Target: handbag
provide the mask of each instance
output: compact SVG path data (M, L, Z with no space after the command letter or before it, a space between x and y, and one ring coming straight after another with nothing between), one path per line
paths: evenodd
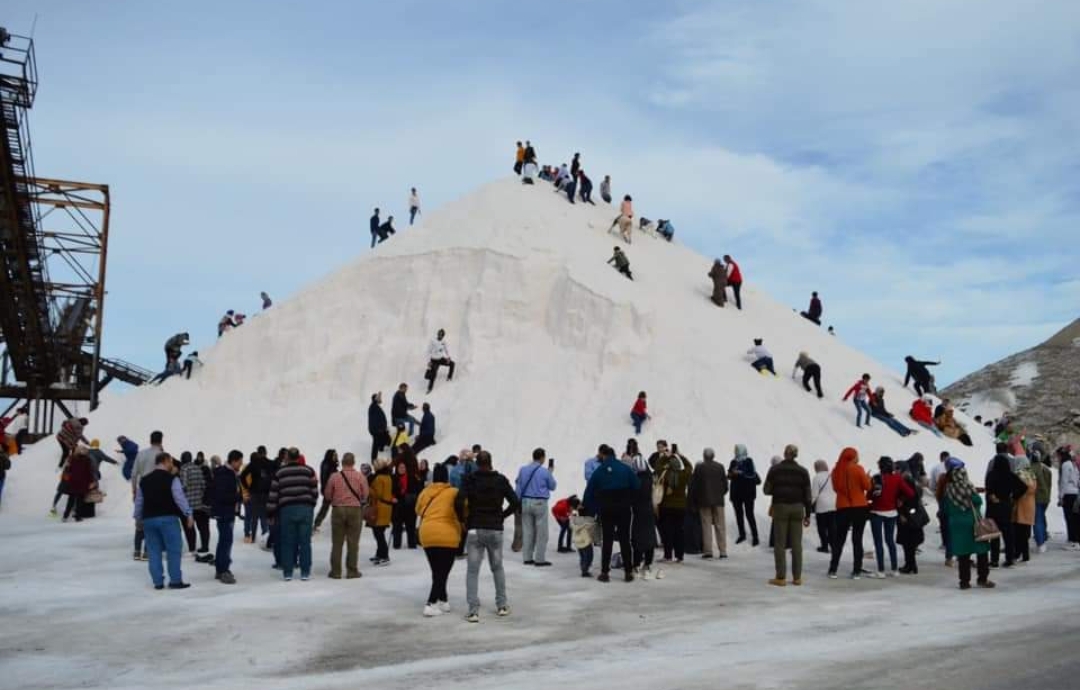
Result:
M991 518L985 517L981 517L973 505L972 510L974 518L974 534L976 542L988 542L1000 538L1002 534L996 522Z
M86 503L97 504L102 503L106 495L105 493L96 488L94 488L88 492L84 500Z
M652 502L654 511L657 511L665 495L665 489L664 484L667 472L666 468L658 477L652 488Z

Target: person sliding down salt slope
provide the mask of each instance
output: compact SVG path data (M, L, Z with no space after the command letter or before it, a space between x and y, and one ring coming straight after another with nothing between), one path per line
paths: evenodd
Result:
M917 399L913 402L909 415L917 424L930 431L937 437L943 436L934 424L930 400L928 397Z
M747 351L747 355L752 358L751 366L758 372L764 374L765 370L776 376L773 359L771 354L763 345L763 339L758 338L754 340L754 346Z
M856 425L860 429L862 426L862 417L865 413L866 421L866 426L869 427L871 415L870 402L873 397L870 387L870 382L871 378L870 374L863 374L860 380L856 381L846 393L842 399L845 402L854 395L854 404L857 412Z
M630 270L629 260L619 247L616 246L612 257L608 260L607 264L613 264L618 271L632 281L634 279Z
M455 369L455 363L450 357L447 345L445 341L445 331L441 328L437 333L436 338L430 343L428 352L429 356L429 364L425 377L428 381L428 387L427 392L431 394L440 367L447 366L449 370L448 372L447 381L452 381Z
M635 434L640 435L643 422L650 418L647 409L647 395L645 391L640 391L630 413L635 430Z
M727 301L726 291L727 281L727 277L726 268L720 259L715 259L713 266L707 276L713 281L713 290L711 299L717 306L724 307Z
M916 432L899 422L892 414L887 411L884 399L885 389L880 386L875 389L870 401L870 407L872 416L886 424L891 429L903 437L906 437Z
M803 351L799 353L799 356L794 366L792 374L792 379L796 378L797 371L801 368L804 372L802 384L804 388L807 392L811 392L810 382L813 382L819 399L823 398L823 394L821 386L821 367Z
M927 367L932 366L937 366L941 362L923 361L917 360L911 356L905 356L906 372L903 386L907 387L910 381L914 381L914 388L917 395L921 397L927 393L932 393L936 392L932 376Z
M675 231L673 226L670 220L661 219L657 221L657 232L669 242L671 242Z

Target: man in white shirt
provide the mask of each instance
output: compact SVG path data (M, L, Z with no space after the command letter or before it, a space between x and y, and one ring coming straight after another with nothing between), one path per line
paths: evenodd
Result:
M410 217L409 224L413 225L415 217L420 213L420 202L417 190L414 186L411 190L408 201Z
M447 345L445 341L445 330L439 329L436 339L432 341L429 347L429 364L425 377L428 381L428 387L427 392L431 393L440 367L447 366L449 370L448 374L447 381L451 381L455 370L455 363L450 357Z
M16 414L10 419L3 431L14 439L16 446L16 454L22 455L22 450L28 436L29 408L25 406L18 410Z
M776 376L773 359L771 354L763 345L763 340L759 338L754 340L754 346L746 352L752 359L751 366L760 373L764 374L766 371Z

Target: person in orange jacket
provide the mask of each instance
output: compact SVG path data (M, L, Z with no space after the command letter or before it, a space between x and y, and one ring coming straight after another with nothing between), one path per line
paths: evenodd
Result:
M863 537L865 526L869 516L869 506L866 493L871 489L871 480L866 472L859 464L859 455L856 449L849 447L843 449L831 475L832 484L836 494L836 527L833 538L832 552L828 574L830 579L837 579L837 571L849 530L852 534L853 560L852 579L858 579L863 573L862 565L863 557Z
M551 510L552 514L560 528L557 553L573 553L572 542L572 535L570 523L572 512L578 509L580 505L580 501L576 495L573 495L556 502Z

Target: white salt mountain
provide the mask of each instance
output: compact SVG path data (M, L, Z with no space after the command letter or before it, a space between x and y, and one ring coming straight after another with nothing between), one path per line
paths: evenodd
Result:
M512 476L539 445L555 458L560 497L583 490L582 462L604 441L621 450L633 432L628 413L640 389L648 392L651 416L639 441L647 454L659 437L673 441L695 462L708 445L726 462L735 443L746 443L762 474L787 443L798 443L804 466L821 457L833 463L844 445L857 446L866 465L874 468L878 456L906 457L919 450L931 465L945 449L981 469L993 454L989 432L963 418L976 442L972 449L925 432L903 439L881 423L857 430L853 405L839 399L864 371L886 389L889 409L904 421L914 395L901 387L902 377L767 297L751 265L744 265L743 311L710 302L712 258L636 232L629 247L607 232L617 212L610 206L571 205L546 183L529 188L512 179L497 181L427 216L422 222L223 337L212 347L198 346L205 364L189 382L180 379L110 397L91 417L87 435L109 446L120 433L144 443L152 429L164 430L168 451L199 450L224 456L230 450L297 445L315 465L327 447L355 453L366 462L370 451L366 411L372 392L383 391L386 409L399 382L409 382L412 403L430 402L438 421L438 444L422 454L434 463L477 441L492 451L497 468ZM5 508L42 513L54 487L55 443L46 439L9 473ZM442 370L433 394L424 396L427 344L442 327L458 370L450 383ZM822 365L825 397L822 401L791 379L791 367L802 349ZM774 355L779 378L757 374L744 354L759 337ZM631 281L606 264L616 244L625 247L635 280Z
M942 394L950 397L971 416L978 415L988 420L996 419L1005 411L1012 412L1018 427L1032 434L1040 434L1055 446L1067 443L1080 444L1080 364L1080 319L1077 319L1042 344L1007 357L965 377L947 388Z

